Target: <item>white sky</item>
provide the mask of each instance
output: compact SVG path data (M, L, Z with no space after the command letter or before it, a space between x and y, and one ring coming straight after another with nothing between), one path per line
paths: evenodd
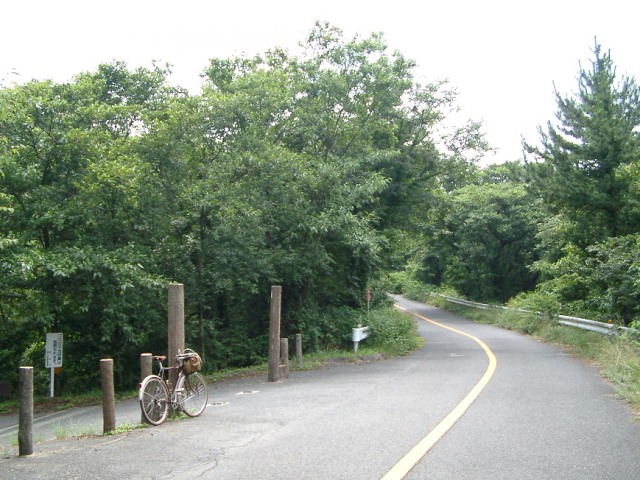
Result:
M588 67L595 36L603 48L610 50L619 75L628 74L640 81L640 30L637 26L640 4L629 0L441 0L436 2L429 0L319 0L311 3L300 0L225 0L4 0L0 9L0 79L21 81L50 78L58 82L70 81L74 75L115 59L126 61L131 67L150 66L153 59L173 64L173 82L198 93L201 73L211 58L260 53L277 45L294 51L312 28L315 20L325 20L344 30L348 37L382 31L391 51L398 49L407 57L418 61L417 73L424 82L447 78L459 93L458 102L465 118L484 121L488 139L499 152L488 161L514 160L521 157L520 139L523 134L529 142L537 141L536 127L554 118L553 81L562 93L568 94L576 90L579 61Z

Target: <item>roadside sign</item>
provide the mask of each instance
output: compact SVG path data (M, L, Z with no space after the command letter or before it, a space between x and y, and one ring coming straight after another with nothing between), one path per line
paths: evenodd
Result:
M45 366L47 368L57 368L62 367L63 355L63 333L46 333L46 343Z
M45 367L50 369L50 397L53 398L54 394L54 372L62 367L63 355L63 333L46 333L45 354Z

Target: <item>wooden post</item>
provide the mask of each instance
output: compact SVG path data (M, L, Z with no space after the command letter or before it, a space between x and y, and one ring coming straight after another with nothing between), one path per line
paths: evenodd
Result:
M178 352L183 352L185 347L184 306L184 286L181 284L170 284L168 288L168 347L167 362L168 366L174 366L176 362L175 358ZM172 370L170 377L171 384L175 385L177 378L177 370Z
M113 375L113 359L101 359L100 362L101 380L103 411L103 433L108 433L116 429L115 406L115 397Z
M280 338L280 355L279 378L288 378L289 374L289 357L288 338Z
M295 335L295 342L296 354L297 364L298 368L302 368L303 364L302 347L302 335L299 333Z
M33 367L19 367L19 428L18 433L19 455L29 455L33 454L32 428L33 426Z
M147 376L152 374L152 353L142 353L140 356L140 381L142 382ZM141 412L141 423L147 423L146 419Z
M269 329L269 350L268 373L268 382L276 382L279 378L280 352L280 327L281 301L282 286L272 286L271 293L270 328Z

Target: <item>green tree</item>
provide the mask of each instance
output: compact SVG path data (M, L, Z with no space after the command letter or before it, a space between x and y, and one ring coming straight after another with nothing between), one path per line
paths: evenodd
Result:
M466 186L453 192L451 207L445 219L448 230L451 251L447 264L444 282L472 299L505 301L523 291L531 290L535 285L536 277L528 268L535 259L535 238L538 224L543 212L540 205L527 192L524 185L513 182L502 182Z
M618 79L611 56L596 43L590 70L580 68L577 95L565 98L556 91L557 111L557 125L549 122L546 133L540 128L541 146L535 147L525 144L525 148L537 163L529 163L530 185L543 199L549 211L547 219L541 224L538 235L538 248L541 258L532 267L541 275L537 293L545 295L567 312L585 316L621 319L624 323L637 314L633 304L638 295L638 287L633 279L635 270L636 235L640 226L638 204L640 141L638 128L640 124L640 90L633 77L623 76Z
M472 122L443 136L438 131L455 96L440 83L422 86L413 79L414 64L399 53L390 54L381 34L345 39L338 28L318 23L302 46L299 57L277 49L253 58L213 59L206 70L203 92L195 97L167 84L168 68L130 69L121 61L99 66L96 72L81 73L70 83L37 82L0 89L0 270L3 275L0 334L1 351L14 362L39 358L45 331L58 330L68 334L66 382L73 378L77 387L94 378L94 364L102 354L115 357L121 386L138 374L134 366L139 352L165 349L163 284L174 280L185 284L187 340L217 365L247 365L265 357L270 285L278 283L284 286L284 334L309 331L315 347L348 340L348 327L361 312L365 290L380 273L390 242L422 230L429 219L424 214L473 177L475 157L485 148L479 125Z
M213 59L206 73L206 81L196 122L203 133L194 138L190 152L200 152L189 163L195 177L187 191L202 191L201 203L184 209L193 212L204 206L204 217L190 224L215 242L202 244L200 260L205 277L223 280L218 291L203 290L199 298L206 325L214 325L219 339L223 330L233 329L237 337L252 337L266 330L266 316L247 322L248 311L267 311L269 283L278 282L284 285L285 309L295 321L285 320L284 328L305 328L319 331L325 309L341 306L360 308L367 284L378 275L390 227L408 224L401 216L421 208L412 204L429 197L423 193L452 172L452 165L470 166L466 156L475 145L477 126L461 129L439 143L449 145L449 154L439 154L435 132L453 95L449 92L440 92L441 84L423 87L414 83L412 71L415 65L397 53L389 55L381 34L365 38L345 39L340 30L327 24L317 24L306 40L302 56L294 57L279 49L251 58ZM235 259L244 230L247 251L233 262L220 263L219 259ZM240 296L246 308L231 307ZM184 206L197 199L191 196Z
M571 240L584 247L603 238L637 231L638 223L623 215L629 186L627 178L618 171L621 166L638 163L640 152L638 127L640 123L640 90L632 77L623 76L617 81L615 68L609 52L604 53L600 45L596 43L590 70L580 69L578 80L578 91L575 97L565 97L556 91L557 113L557 124L548 123L546 132L539 128L541 147L536 147L525 143L525 149L537 163L530 163L532 182L555 214L563 214L575 224Z
M156 232L153 178L136 153L136 146L161 109L159 99L167 90L161 90L167 73L161 69L129 71L123 63L101 66L96 74L80 74L72 83L34 82L0 90L0 102L4 113L0 126L0 133L4 146L0 189L13 209L12 214L2 217L4 231L14 232L13 245L1 252L0 264L7 280L3 297L4 328L23 335L1 335L4 343L20 337L19 344L2 344L10 352L32 351L38 364L38 347L46 331L61 331L67 335L68 364L63 381L73 388L83 388L87 379L98 374L91 364L104 355L113 356L119 365L118 381L121 386L131 374L123 371L155 328L145 317L158 308L156 292L161 282L149 251L156 245L151 237ZM14 354L11 360L15 365L21 355Z

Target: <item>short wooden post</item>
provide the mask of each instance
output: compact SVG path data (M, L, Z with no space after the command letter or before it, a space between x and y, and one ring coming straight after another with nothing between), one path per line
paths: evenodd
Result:
M179 352L183 352L185 347L184 306L184 288L183 284L170 284L168 288L168 345L167 362L168 366L175 366L176 362L176 356ZM173 386L177 379L177 370L172 370L170 377Z
M280 369L279 376L281 378L288 378L289 374L289 353L288 338L280 338L280 362L279 371Z
M142 382L147 376L152 374L152 353L142 353L140 356L140 381ZM146 423L146 419L141 412L141 423Z
M103 409L103 433L108 433L116 429L115 406L115 398L113 374L113 359L100 359L101 382Z
M280 362L280 323L282 286L272 286L271 293L270 328L269 329L269 349L268 372L268 382L275 382L279 380Z
M33 454L32 428L33 426L33 367L19 367L19 428L18 433L19 455L29 455Z
M302 347L302 335L299 333L295 335L295 342L296 356L297 364L298 368L302 368L303 364Z

